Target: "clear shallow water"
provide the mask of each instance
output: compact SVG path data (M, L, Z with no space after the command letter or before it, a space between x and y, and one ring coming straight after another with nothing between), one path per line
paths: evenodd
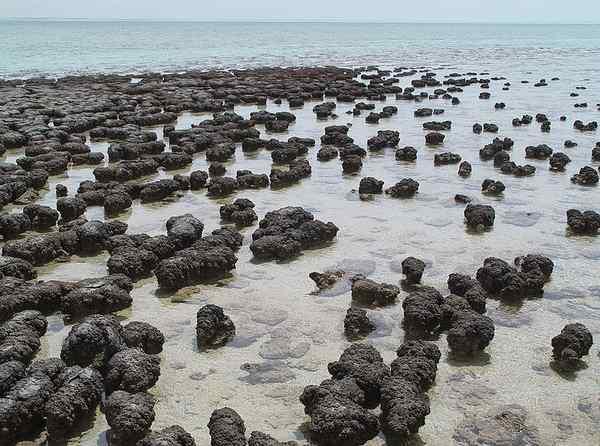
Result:
M13 77L52 76L76 73L163 71L197 68L224 68L265 66L322 65L356 66L375 63L385 65L432 65L449 64L474 69L508 68L512 70L559 69L575 69L583 75L597 70L600 57L600 25L386 24L308 23L238 23L166 22L20 21L0 20L0 78Z
M254 226L243 230L245 239L233 277L215 284L190 287L170 296L157 296L154 278L136 283L132 308L120 313L126 319L147 321L161 328L167 339L162 357L161 378L152 392L158 399L155 429L177 423L191 432L199 445L209 445L207 422L213 409L224 406L235 408L246 421L247 430L266 430L282 440L301 439L306 418L298 398L304 386L327 379L327 363L337 359L348 343L343 336L343 318L351 300L349 292L333 297L316 296L308 274L338 265L369 273L374 280L399 283L398 263L410 254L428 261L423 282L445 291L449 272L473 273L490 254L507 260L534 251L550 256L557 266L543 298L511 306L488 300L488 313L496 322L496 337L484 354L470 362L455 361L448 353L444 334L437 342L443 353L435 386L430 392L431 416L411 444L441 446L457 444L452 438L463 421L504 404L519 404L528 411L528 422L537 428L542 446L597 445L600 441L600 355L596 344L585 361L589 367L573 376L561 376L550 367L550 340L568 322L583 321L600 340L600 250L598 237L566 237L566 208L600 209L599 189L572 185L568 177L590 162L591 149L600 135L572 130L573 119L599 119L595 109L573 109L573 102L595 102L600 92L598 78L583 82L576 72L544 89L518 83L523 79L551 78L553 71L540 70L526 77L509 70L491 74L506 75L513 84L511 92L500 91L501 83L492 83L490 102L477 99L479 88L467 88L461 96L462 105L454 107L444 100L421 103L447 109L440 118L454 122L441 149L424 146L423 120L412 117L417 104L388 98L384 105L398 105L399 114L376 125L365 124L364 118L344 115L351 105L338 104L338 120L316 121L311 103L292 111L299 117L286 135L272 135L280 139L292 136L319 138L327 124L352 122L351 134L361 146L380 129L399 129L402 145L412 145L420 151L417 163L396 162L393 149L369 154L360 175L342 175L339 159L324 163L315 160L319 144L307 154L314 171L311 177L288 189L243 191L228 199L208 199L202 191L184 193L182 197L150 205L136 204L119 218L129 223L129 232L165 233L164 222L171 216L191 212L204 222L207 232L220 226L218 206L239 196L253 199L259 216L285 205L300 205L312 211L318 219L335 222L341 230L332 245L307 252L291 262L253 262L248 247ZM528 161L539 169L534 177L516 178L502 175L488 162L479 161L478 150L493 138L491 134L474 135L470 128L475 121L498 123L501 135L516 140L511 158L523 165L525 145L546 143L569 154L573 161L564 173L549 172L547 161ZM222 305L238 327L236 340L219 350L199 353L194 341L195 311L206 302ZM379 329L366 340L376 346L389 363L403 338L401 301L407 294L402 291L397 305L368 311ZM396 200L382 196L363 203L354 192L362 176L374 176L386 182L386 187L407 176L422 184L416 199ZM497 221L492 231L477 235L465 231L462 207L452 201L455 193L464 193L496 207ZM107 254L40 267L39 279L74 279L105 275ZM65 175L52 177L38 202L55 206L54 185L64 183L73 191L82 180L92 178L92 168L71 168ZM240 168L269 173L272 162L267 151L247 155L238 150L235 160L227 163L229 176ZM70 327L58 316L53 316L39 356L57 356ZM473 164L473 175L465 180L456 175L457 166L433 167L433 155L441 151L454 151ZM537 124L513 129L512 117L544 111L553 122L551 133L541 133ZM72 444L104 445L107 424L100 414L91 430L72 440ZM487 177L502 180L508 187L502 197L492 198L480 195L480 183ZM211 115L182 114L176 127L187 128ZM208 168L203 153L183 173ZM240 105L235 111L247 117L258 107ZM87 218L104 218L102 208L89 208ZM568 98L577 84L587 86L579 98ZM261 108L275 112L289 109L271 102ZM562 149L565 138L579 142L578 148ZM23 151L13 149L4 158L12 162ZM503 100L507 109L495 112L492 104ZM92 150L107 151L107 143L93 143ZM367 445L385 445L380 436ZM247 363L254 364L251 374L241 368ZM569 117L566 123L557 120L563 113ZM440 76L450 71L438 70Z

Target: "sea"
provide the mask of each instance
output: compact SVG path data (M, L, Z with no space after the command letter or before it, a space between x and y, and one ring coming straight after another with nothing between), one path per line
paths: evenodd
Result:
M373 64L391 66L452 66L482 70L532 72L549 68L560 74L575 72L584 77L595 73L600 67L600 25L464 24L391 23L227 22L49 20L14 20L0 20L0 78L57 77L74 74L107 73L175 72L191 69L228 69L264 66L315 66L332 65L352 67Z

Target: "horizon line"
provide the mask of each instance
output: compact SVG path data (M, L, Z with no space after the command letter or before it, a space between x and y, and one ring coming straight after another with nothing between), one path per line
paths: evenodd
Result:
M520 21L483 21L457 20L435 21L424 20L402 21L393 21L381 19L360 19L362 20L327 18L236 18L231 19L223 18L206 19L180 18L175 17L169 18L112 17L30 17L16 16L14 17L0 17L0 21L45 21L54 22L71 21L75 22L79 21L92 22L118 22L122 21L137 22L150 22L161 23L176 22L199 23L321 23L362 24L420 24L443 25L449 24L476 25L480 24L483 25L600 25L600 22L569 22L547 21L536 22Z

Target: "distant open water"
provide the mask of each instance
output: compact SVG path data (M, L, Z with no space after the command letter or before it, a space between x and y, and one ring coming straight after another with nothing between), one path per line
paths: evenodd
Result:
M493 70L497 73L550 70L557 75L568 73L582 77L595 77L600 69L600 25L500 25L478 24L367 24L345 23L213 23L191 22L90 21L0 20L0 78L19 78L90 73L135 73L151 71L171 72L188 69L237 68L264 66L308 66L323 65L356 66L374 64L391 67L409 65L452 66L458 69Z

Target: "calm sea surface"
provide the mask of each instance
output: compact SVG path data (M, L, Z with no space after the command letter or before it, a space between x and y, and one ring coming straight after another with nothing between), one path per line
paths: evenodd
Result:
M170 71L191 68L225 68L273 65L334 65L353 66L374 63L382 65L437 65L446 64L479 69L486 67L514 71L531 71L550 66L562 75L572 69L581 74L598 70L600 57L600 25L501 25L479 24L361 24L339 23L233 23L102 21L32 21L0 20L0 77L23 77L105 72Z

